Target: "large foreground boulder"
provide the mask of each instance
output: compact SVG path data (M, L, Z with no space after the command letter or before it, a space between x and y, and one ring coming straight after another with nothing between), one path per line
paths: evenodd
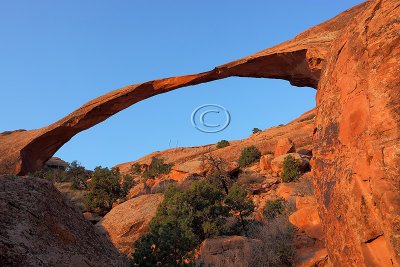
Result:
M84 218L82 214L68 201L62 195L50 182L45 180L29 177L0 176L0 266L69 266L74 267L105 266L125 266L125 260L109 240L97 232L92 224Z
M163 201L163 194L149 194L147 195L142 195L127 201L113 208L96 226L107 233L113 243L118 249L121 252L127 255L131 254L133 252L134 242L149 231L149 227L148 225L150 221L155 215L158 205Z

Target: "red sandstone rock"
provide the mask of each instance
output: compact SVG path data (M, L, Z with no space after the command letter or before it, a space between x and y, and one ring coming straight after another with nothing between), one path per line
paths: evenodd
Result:
M276 145L274 156L277 157L286 154L295 152L295 147L293 141L288 138L281 138L283 139L279 139Z
M132 253L134 242L140 238L141 236L149 231L148 223L155 215L158 205L163 201L163 194L150 194L136 197L118 205L109 212L105 216L96 226L100 229L105 231L117 249L122 253L128 255Z
M0 266L73 266L92 267L126 266L124 260L109 240L99 233L91 223L85 219L75 206L71 205L55 187L48 181L31 177L0 176Z
M400 8L399 1L387 0L362 3L360 12L350 20L332 44L318 85L317 102L317 112L313 147L316 196L326 238L326 243L330 259L334 266L400 266L400 187L399 182L400 166L398 162L400 154L400 34ZM380 249L368 249L374 247Z
M273 159L273 155L268 155L270 154L261 156L259 166L261 170L271 170L271 162Z

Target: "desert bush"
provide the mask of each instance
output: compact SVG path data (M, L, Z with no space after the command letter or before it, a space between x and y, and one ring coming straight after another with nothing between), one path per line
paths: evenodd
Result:
M253 128L252 133L255 134L262 131L261 129L257 128Z
M155 157L153 157L151 162L147 170L142 173L143 180L152 179L153 179L162 174L167 174L171 171L172 165L173 164L168 164L164 162L164 159Z
M141 166L139 163L135 163L131 165L130 169L131 173L135 175L136 174L141 174L142 171Z
M207 171L206 180L209 183L223 190L228 195L229 189L233 182L227 170L229 163L224 159L216 156L211 153L202 156L201 161L202 159L202 166L205 171Z
M245 147L242 151L238 161L240 167L246 167L259 160L261 156L261 153L256 146L252 145L254 146Z
M74 189L83 190L87 189L87 181L90 175L90 172L85 169L85 167L75 160L70 163L66 169L66 174L72 182L71 188Z
M263 208L263 212L264 216L268 219L272 219L281 214L285 211L285 200L282 198L276 198L278 199L271 200L267 200Z
M290 155L289 155L285 157L283 164L283 169L281 177L282 177L282 182L291 182L297 180L301 174L299 161Z
M261 252L254 253L254 256L250 266L270 267L281 266L283 267L288 266L293 266L295 250L294 244L295 230L292 224L290 223L286 214L281 214L270 220L265 223L253 224L250 231L250 237L261 240L262 242Z
M248 185L256 183L261 183L265 180L264 176L260 175L261 174L253 173L244 172L240 174L239 175L237 182L240 185Z
M28 174L28 175L48 180L54 182L60 183L69 182L71 183L71 189L80 190L86 190L87 186L86 182L90 175L90 171L86 170L81 164L75 160L68 164L65 170L63 169L51 168L45 167L40 170L33 173Z
M248 237L248 232L247 227L248 221L247 217L251 215L255 208L253 201L249 198L247 198L247 194L245 190L241 188L238 184L234 184L230 189L228 195L226 196L224 201L226 206L233 212L238 215L243 232Z
M220 140L222 141L217 142L216 147L218 149L226 147L230 145L229 141L225 140Z
M107 168L103 168L99 166L95 168L88 186L87 192L84 198L84 204L87 210L90 211L97 212L102 215L106 214L112 208L112 204L118 199L124 198L129 190L133 183L130 176L124 176L124 183L121 184L121 175L118 168L112 168L111 170Z
M185 259L191 258L190 252L205 239L211 237L221 234L223 230L225 219L229 215L227 208L222 205L223 193L215 187L202 181L195 181L187 191L181 191L175 187L171 187L166 190L164 200L159 206L155 216L150 223L150 232L142 237L134 244L135 250L131 264L133 266L181 266L185 265Z

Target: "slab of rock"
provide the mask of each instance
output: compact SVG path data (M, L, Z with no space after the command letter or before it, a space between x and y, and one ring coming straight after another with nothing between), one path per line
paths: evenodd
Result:
M261 156L259 165L260 169L266 171L271 170L271 161L272 161L274 157L273 155L267 154L268 155L263 155Z
M142 182L140 182L140 183L131 188L128 192L127 197L126 195L127 199L129 199L134 198L139 196L142 195L150 193L150 188L149 188Z
M295 146L293 142L293 141L288 138L281 138L283 139L279 139L277 143L275 148L274 155L276 157L278 157L282 155L295 152Z
M104 217L96 226L107 234L117 249L122 253L129 256L134 250L134 242L149 231L149 227L148 225L150 221L155 215L158 205L163 201L163 194L149 194L147 195L142 195L131 199L117 206L104 216Z
M311 196L304 197L296 196L296 208L298 209L289 216L289 221L294 225L301 231L304 231L309 237L320 240L324 239L323 231L320 218L318 212L316 204L315 198Z
M97 232L94 226L84 218L80 211L64 198L62 194L48 181L30 177L0 176L0 266L60 266L83 267L96 266L100 267L117 266L126 266L125 260L109 240L103 235Z
M195 263L201 264L204 266L220 267L235 266L246 267L255 266L254 259L259 258L260 254L261 254L260 249L262 247L262 243L260 240L247 238L242 236L230 236L226 237L220 237L204 240L199 249L199 255Z

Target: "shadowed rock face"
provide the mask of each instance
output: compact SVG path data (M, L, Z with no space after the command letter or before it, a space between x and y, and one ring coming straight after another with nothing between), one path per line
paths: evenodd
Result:
M234 76L284 79L296 86L309 86L317 89L317 113L313 141L313 169L315 173L316 195L319 211L326 236L326 244L330 259L335 266L386 266L399 265L400 245L400 185L399 181L400 169L400 69L398 64L400 55L400 3L392 0L373 0L357 6L324 23L310 29L291 40L253 55L218 67L211 71L198 74L168 78L125 87L114 91L93 100L59 121L40 129L28 131L17 131L0 134L0 173L23 174L40 168L59 148L76 134L87 129L135 103L144 99L179 88Z

